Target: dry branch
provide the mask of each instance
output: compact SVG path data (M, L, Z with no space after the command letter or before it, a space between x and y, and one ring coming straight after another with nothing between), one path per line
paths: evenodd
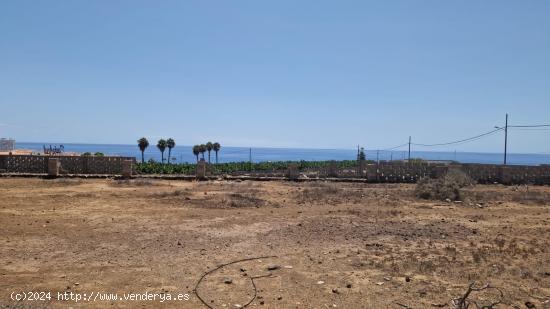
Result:
M494 306L501 304L504 297L504 293L499 288L491 286L487 284L479 288L474 288L475 282L471 282L467 290L462 297L451 300L451 303L454 309L469 309L472 304L478 309L494 309ZM498 291L500 295L498 300L490 304L486 305L479 305L476 301L468 298L472 292L477 292L489 289L494 289Z
M248 258L234 261L228 263L222 264L215 268L204 273L195 285L194 292L200 301L206 306L211 309L215 309L211 305L206 302L200 295L198 291L198 288L203 279L210 274L224 267L234 264L242 262L260 259L274 258L278 256L265 256L261 257ZM257 295L257 289L254 280L259 278L270 277L273 275L269 274L268 275L264 275L252 277L248 277L251 281L252 285L254 289L254 294L252 298L248 302L243 305L243 308L249 305L256 299Z

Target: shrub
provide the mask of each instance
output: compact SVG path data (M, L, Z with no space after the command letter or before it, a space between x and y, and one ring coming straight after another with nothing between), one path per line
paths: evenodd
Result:
M98 157L102 157L105 155L101 152L97 152L93 155L95 156Z
M444 179L445 177L445 182L453 183L457 185L461 188L474 185L476 183L475 182L469 175L462 171L458 169L451 169L445 174Z
M86 153L82 153L81 156L91 156L91 153L89 152L84 152Z
M459 200L461 197L460 189L469 186L474 185L474 182L468 175L461 171L456 169L451 169L442 177L436 179L425 177L419 180L416 186L415 192L418 197L423 199L450 200Z

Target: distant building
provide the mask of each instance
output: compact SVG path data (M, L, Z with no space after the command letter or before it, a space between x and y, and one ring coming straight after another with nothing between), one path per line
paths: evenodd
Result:
M15 150L15 140L13 139L0 138L0 151L11 151Z

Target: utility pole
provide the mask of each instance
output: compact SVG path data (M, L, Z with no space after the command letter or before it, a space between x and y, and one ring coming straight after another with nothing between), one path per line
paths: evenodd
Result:
M408 162L410 162L411 156L410 158L411 154L411 136L409 136L408 149Z
M252 152L250 147L249 149L249 169L251 172L252 168Z
M505 127L505 135L504 152L504 165L508 164L507 163L507 141L508 123L508 114L506 114Z

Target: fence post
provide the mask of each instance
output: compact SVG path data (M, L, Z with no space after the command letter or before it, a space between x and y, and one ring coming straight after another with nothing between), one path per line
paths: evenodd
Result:
M298 166L295 164L289 164L287 168L286 175L287 178L293 180L295 180L299 178Z
M131 160L123 160L122 163L122 177L126 179L127 179L131 178L133 169L133 161Z
M59 175L60 163L59 158L48 158L48 176L54 178L58 176Z
M512 184L512 177L510 172L511 168L509 166L503 165L504 166L500 166L500 172L498 176L499 178L498 182L505 185L509 185Z
M356 175L358 178L363 178L365 166L365 160L358 160L358 164L357 168Z
M7 158L9 157L1 155L3 156L0 156L0 172L7 171Z
M90 157L88 156L81 156L82 159L83 157L83 173L86 174L90 174L89 163Z
M196 168L196 179L202 180L206 178L206 162L203 160L201 160L197 163Z
M337 163L334 161L330 161L327 168L327 177L331 177L336 178L338 177L338 170Z

